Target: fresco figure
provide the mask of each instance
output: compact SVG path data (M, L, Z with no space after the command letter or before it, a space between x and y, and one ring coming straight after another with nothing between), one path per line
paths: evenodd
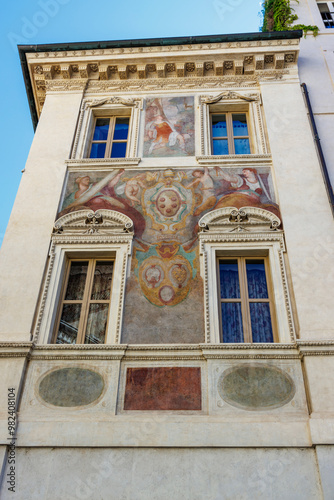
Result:
M199 207L198 206L194 213L194 216L198 216L204 211L210 209L214 207L216 203L216 198L215 194L214 183L210 175L208 167L204 167L203 171L198 169L193 171L192 174L196 179L187 186L189 188L200 186L202 197L202 201Z
M67 196L63 203L63 209L76 207L85 203L90 200L95 199L95 203L99 204L99 201L105 200L116 207L123 209L125 209L125 205L107 192L102 190L105 188L113 189L118 182L120 178L124 173L124 169L117 171L116 174L113 172L97 183L92 183L89 175L75 178L75 181L78 186L78 189Z
M78 189L67 195L63 202L61 212L57 215L59 217L73 211L89 208L94 211L101 209L107 209L114 210L129 216L133 220L136 233L139 239L145 230L145 220L142 214L130 203L125 199L116 194L115 188L117 184L119 185L120 180L124 173L124 169L111 172L97 182L91 182L91 176L81 176L76 178L74 182L78 185ZM124 184L119 187L123 193L126 185Z
M188 104L186 98L176 97L178 98L164 98L166 99L155 98L148 106L146 110L145 121L144 156L182 156L190 154L194 154L193 149L193 138L189 132L193 131L194 117L192 105Z
M230 173L220 168L218 175L230 184L230 188L226 194L221 197L215 207L215 209L226 207L235 207L239 209L245 206L250 206L259 207L270 211L279 217L280 217L279 211L277 205L271 202L271 197L256 169L250 168L244 168L241 174Z
M174 146L177 141L179 146L183 151L185 148L185 141L182 134L178 133L171 122L167 118L164 112L161 104L157 98L151 106L153 114L153 120L147 124L146 129L148 137L152 140L149 150L148 154L151 154L154 149L163 147L167 144L170 146Z
M140 174L126 181L125 190L124 192L127 197L130 201L131 206L135 206L135 204L140 204L141 202L138 196L140 196L140 193L142 189L146 189L147 185L143 182L146 180L146 173L142 174Z

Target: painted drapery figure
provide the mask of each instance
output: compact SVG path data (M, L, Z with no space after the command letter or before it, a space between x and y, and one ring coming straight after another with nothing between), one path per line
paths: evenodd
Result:
M157 157L194 155L194 97L173 97L171 98L160 98L148 99L146 103L145 122L144 153L144 157Z

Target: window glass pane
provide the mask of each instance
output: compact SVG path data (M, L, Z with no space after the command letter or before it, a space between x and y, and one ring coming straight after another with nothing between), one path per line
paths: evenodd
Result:
M107 320L109 304L90 304L86 331L85 340L85 344L95 344L104 343Z
M212 115L212 137L227 137L226 115L222 114L223 115Z
M93 143L91 149L90 158L104 158L105 155L106 143Z
M249 303L251 319L252 337L253 342L265 342L263 343L273 342L273 336L271 320L269 303Z
M93 285L92 289L91 300L109 300L110 298L111 284L112 280L113 262L108 261L106 262L99 261L96 264L94 275Z
M223 343L240 343L244 341L243 334L241 307L241 303L221 303L222 322L223 338Z
M229 154L228 149L228 143L227 139L219 140L215 139L214 141L213 139L213 154L216 155L225 155Z
M61 317L56 343L59 344L75 344L78 332L78 327L80 318L81 308L81 304L64 304Z
M250 260L246 262L246 267L248 286L248 293L250 299L264 299L268 298L268 293L266 279L265 268L263 260Z
M249 139L236 139L234 140L235 150L235 154L250 154L250 148Z
M238 271L238 264L237 260L225 260L219 262L220 284L220 295L222 299L236 298L240 298L240 293Z
M234 114L232 115L233 125L233 135L236 136L248 136L248 129L247 125L246 114Z
M72 262L71 264L68 282L65 298L65 300L82 300L83 298L88 266L88 262Z
M121 118L117 117L116 120L115 126L113 139L116 140L120 140L124 139L126 140L128 136L129 122L129 118Z
M105 118L100 118L96 120L96 124L94 132L93 140L107 140L109 125L109 118L103 119Z
M320 12L328 12L328 13L330 12L328 7L327 3L318 3L318 5Z
M114 142L112 145L111 158L118 158L125 157L126 155L126 148L127 144L126 142L122 142L120 143Z

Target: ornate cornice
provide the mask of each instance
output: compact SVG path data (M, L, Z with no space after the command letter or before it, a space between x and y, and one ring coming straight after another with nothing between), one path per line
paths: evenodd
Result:
M172 344L138 345L116 344L108 345L104 344L96 345L37 345L33 343L22 343L8 342L0 344L0 358L27 357L32 360L43 360L54 361L63 360L78 361L85 360L106 361L110 360L131 362L144 361L170 362L191 360L192 361L201 361L217 359L300 359L304 356L334 356L334 341L329 340L317 341L302 341L298 340L297 343L285 344L203 344Z
M279 218L271 212L257 207L244 207L240 209L237 209L233 207L224 207L210 212L206 214L200 219L199 224L200 231L208 232L209 234L213 231L218 231L219 233L226 232L230 233L235 231L239 232L246 231L276 231L282 223Z
M258 166L272 166L272 158L271 154L264 154L256 155L250 154L248 155L207 155L197 156L196 159L197 163L201 165L206 165L210 166L215 165L224 165L224 168L229 166L233 167L246 165L245 166L255 165Z
M248 102L256 101L260 100L260 95L256 93L254 94L244 95L234 91L225 91L215 96L201 96L200 99L201 104L213 104L219 102L223 100L236 100L234 99L242 100Z
M297 340L297 344L302 356L334 356L334 340L329 340L309 341Z
M29 358L32 350L34 346L33 342L2 342L0 345L0 358L20 358L25 357Z
M113 239L115 233L122 237L123 237L122 232L128 233L133 230L133 221L127 216L121 213L112 210L102 209L95 212L89 209L71 212L59 218L55 223L53 231L55 234L79 236L82 235L112 235Z
M280 51L271 58L265 57L265 54L251 54L247 53L243 55L238 52L227 54L209 54L206 58L192 55L186 56L182 52L183 62L170 57L163 57L157 54L155 61L142 60L143 55L137 59L102 59L91 62L85 60L80 62L60 61L50 60L50 54L45 58L47 62L42 61L41 54L35 54L35 58L31 60L30 71L33 91L39 115L45 102L46 92L82 92L86 90L90 92L104 92L142 90L173 89L209 88L220 87L226 83L230 86L234 84L249 87L247 80L252 79L256 82L263 79L279 79L290 72L290 68L295 65L297 58L297 51L289 48L287 53ZM133 103L131 99L126 99L126 103L120 100L117 104L124 104L128 106L141 106L138 102Z
M296 50L299 45L299 39L283 39L275 40L271 39L269 40L255 40L235 41L215 43L200 43L181 45L167 45L163 47L158 45L154 46L136 46L115 48L78 50L50 51L31 53L29 58L38 60L49 59L54 60L91 57L91 56L98 57L112 55L113 57L121 55L123 57L128 54L133 56L156 53L157 54L161 52L167 53L184 52L184 53L205 51L214 52L224 49L247 49L263 47L267 48L271 47L274 50L279 47L292 50Z
M68 168L74 169L76 168L82 170L91 170L97 167L101 167L104 169L108 168L109 169L115 167L120 168L137 166L140 162L142 158L101 158L95 159L86 158L82 159L70 159L65 161Z
M107 104L120 105L126 106L129 107L142 108L143 100L144 99L138 98L139 99L128 98L124 98L116 96L117 97L112 97L103 99L99 99L88 101L88 99L85 103L85 107L88 108L101 107Z
M280 243L281 250L285 250L284 243L283 232L279 231L275 232L248 232L250 233L242 232L222 233L217 231L217 232L211 231L213 232L203 232L199 233L200 245L200 252L203 253L203 244L207 242L213 243L232 242L242 243L243 242L271 242L276 241Z

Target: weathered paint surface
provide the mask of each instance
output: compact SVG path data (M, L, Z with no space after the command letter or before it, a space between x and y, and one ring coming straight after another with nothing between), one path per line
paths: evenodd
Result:
M126 386L124 402L124 410L201 410L201 369L194 367L157 367L153 368L127 368Z
M202 281L199 275L198 230L198 220L205 212L223 207L232 206L239 208L246 206L261 207L279 215L278 207L275 201L269 168L249 169L215 167L202 169L116 170L109 172L70 173L66 187L59 216L72 211L89 208L93 210L110 209L126 214L133 220L135 232L131 274L127 284L122 343L192 343L203 342L204 321L203 314L203 292Z
M288 374L276 367L256 364L236 366L223 372L218 382L218 391L222 398L230 404L246 410L268 410L280 407L288 403L293 397L295 393L295 387L291 378Z
M191 156L195 154L194 141L194 97L172 97L150 98L146 100L145 121L144 152L143 157Z
M104 386L104 382L101 375L91 370L73 367L69 367L53 371L45 376L41 381L39 385L39 395L44 401L52 405L60 407L71 407L88 405L98 399L102 393Z

